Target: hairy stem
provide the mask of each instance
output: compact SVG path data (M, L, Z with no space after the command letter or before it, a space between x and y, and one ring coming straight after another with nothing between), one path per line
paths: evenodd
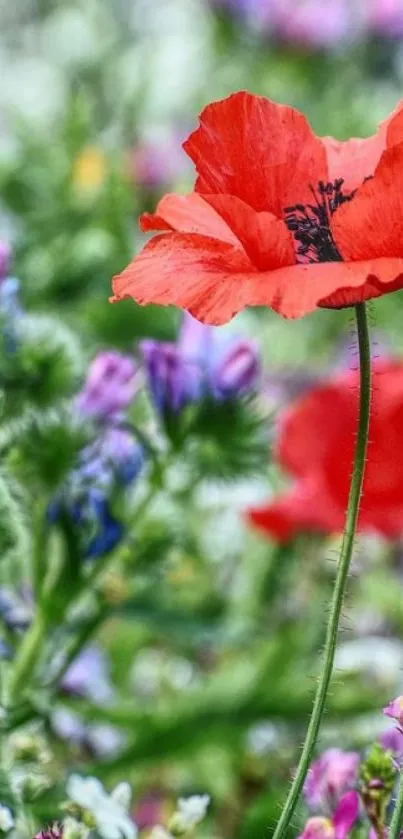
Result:
M389 831L389 839L400 839L403 822L403 769L400 773L399 787L392 819Z
M365 470L369 429L371 394L371 364L370 343L366 309L364 303L355 306L360 362L360 391L358 432L353 471L350 489L345 528L327 627L322 667L306 736L296 774L272 839L280 839L289 826L305 781L313 755L325 708L325 704L333 669L341 613L351 559L353 551ZM401 810L403 813L403 788L401 794Z

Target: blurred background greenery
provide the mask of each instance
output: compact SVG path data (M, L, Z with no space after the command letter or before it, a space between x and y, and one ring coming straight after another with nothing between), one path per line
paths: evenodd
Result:
M190 191L194 173L180 146L204 105L242 87L298 107L307 114L317 132L343 138L369 135L400 99L403 76L403 4L358 0L295 0L281 4L262 0L0 0L0 239L13 246L13 273L20 279L22 302L29 313L56 317L55 353L63 353L64 329L71 330L80 346L81 377L95 351L111 346L130 353L143 336L174 340L178 329L179 313L154 307L143 309L130 302L109 306L110 281L142 243L136 220L141 211L152 209L164 191ZM113 752L67 736L55 742L57 772L75 765L91 768L108 783L129 776L135 783L139 821L145 805L166 807L178 792L208 791L214 801L208 835L258 837L275 821L305 728L323 635L323 622L332 582L338 539L303 538L282 549L247 531L241 514L247 503L267 497L281 477L269 463L269 442L276 427L267 419L267 472L228 484L202 481L186 500L172 477L173 491L161 493L141 524L127 519L134 537L101 583L109 617L98 635L109 661L114 701L102 702L96 679L88 695L60 698L60 713L78 712L82 726L98 723L98 742L106 743L111 724L123 739ZM355 565L338 663L321 745L362 746L381 729L378 709L392 695L401 692L403 616L401 546L364 539ZM238 317L240 330L258 336L268 382L303 381L350 360L350 312L321 311L292 324L263 309ZM403 352L403 294L382 297L370 309L378 343L396 353ZM50 803L37 804L48 818Z

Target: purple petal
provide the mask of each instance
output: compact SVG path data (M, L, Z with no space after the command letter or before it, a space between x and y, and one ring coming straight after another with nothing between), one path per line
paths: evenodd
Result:
M358 793L355 791L350 791L345 794L340 801L332 821L336 831L336 839L346 839L349 833L359 816L359 811L360 801Z

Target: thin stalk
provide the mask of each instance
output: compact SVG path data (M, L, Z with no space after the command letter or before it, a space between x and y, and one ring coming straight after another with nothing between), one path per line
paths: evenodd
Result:
M401 771L397 798L395 803L395 807L389 831L389 839L400 839L403 822L403 771ZM385 831L386 835L387 831Z
M44 614L39 610L34 621L24 637L19 648L10 677L9 690L9 703L14 706L20 697L30 685L31 681L46 634L47 627Z
M325 708L325 704L333 669L341 612L353 550L363 485L367 452L370 416L371 394L371 359L369 331L365 303L355 305L360 364L360 390L358 432L353 471L350 488L345 528L339 560L327 627L322 667L306 736L296 774L272 839L281 839L290 824L312 760ZM401 791L401 809L403 812L403 791Z

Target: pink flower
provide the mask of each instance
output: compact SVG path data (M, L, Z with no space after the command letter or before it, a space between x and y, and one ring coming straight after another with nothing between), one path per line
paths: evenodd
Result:
M12 251L10 245L0 239L0 282L7 277L9 273L11 261Z
M326 49L337 47L356 34L356 15L352 13L353 4L348 0L334 0L330 3L326 0L301 0L297 3L293 0L278 0L274 5L275 10L274 15L275 28L281 38L309 48Z
M348 789L355 785L361 756L355 752L346 752L337 748L327 750L317 761L312 764L305 784L304 792L308 805L312 810L321 809L328 809L333 810L343 793Z
M359 816L359 798L358 793L354 791L350 791L343 796L332 818L318 817L313 817L308 820L302 833L298 839L346 839Z
M396 759L399 759L403 757L403 732L397 728L392 728L382 733L379 738L379 741L385 750L391 751Z
M371 0L370 5L370 24L375 32L381 35L385 35L394 38L398 38L402 36L403 32L403 5L401 0Z
M399 696L392 701L382 710L385 715L394 719L398 722L401 728L403 725L403 696Z

